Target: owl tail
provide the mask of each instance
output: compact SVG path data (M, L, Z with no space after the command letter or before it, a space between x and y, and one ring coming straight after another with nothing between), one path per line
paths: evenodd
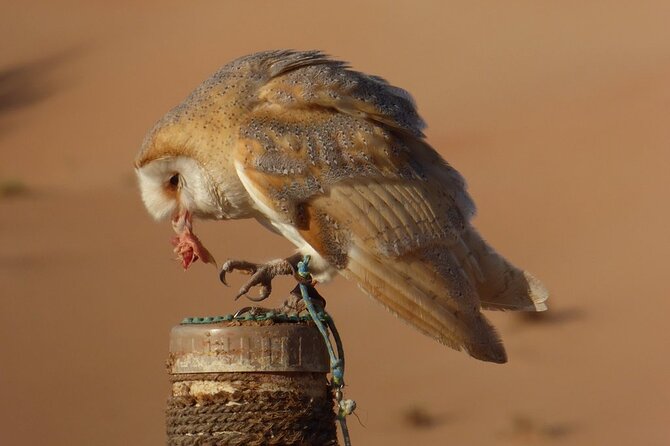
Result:
M438 247L429 251L394 258L381 256L362 243L353 243L349 255L349 262L342 275L357 282L360 287L388 310L423 333L452 348L465 351L477 359L504 364L507 360L504 348L493 327L480 312L476 294L464 272L459 268L457 259L449 250Z
M528 272L518 269L501 256L483 240L474 228L470 227L462 235L458 243L450 248L455 254L476 289L482 307L486 309L497 310L546 311L547 307L548 292L541 282Z

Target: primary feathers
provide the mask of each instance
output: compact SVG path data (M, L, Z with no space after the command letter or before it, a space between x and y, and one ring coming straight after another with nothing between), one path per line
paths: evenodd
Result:
M535 277L514 267L487 245L469 222L475 209L461 176L426 143L422 131L424 125L409 94L378 77L358 73L318 52L270 51L243 57L223 67L155 125L148 135L135 162L145 204L156 218L170 215L180 237L177 249L192 255L185 267L198 258L211 259L195 237L190 236L191 216L220 219L253 218L292 241L301 254L312 254L316 279L325 280L337 272L354 281L389 310L436 340L485 361L506 362L505 351L493 328L479 310L486 309L543 311L548 293Z

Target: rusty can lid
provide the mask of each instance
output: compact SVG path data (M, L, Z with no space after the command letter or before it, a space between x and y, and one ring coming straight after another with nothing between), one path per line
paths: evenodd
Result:
M168 365L171 374L235 372L313 372L326 373L330 370L327 351L323 339L315 326L307 323L273 323L268 325L240 322L234 324L219 321L211 323L183 324L173 327L170 336L170 357Z

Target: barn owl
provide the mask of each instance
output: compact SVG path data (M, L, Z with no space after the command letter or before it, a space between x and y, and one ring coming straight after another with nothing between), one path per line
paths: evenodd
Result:
M172 241L185 269L195 261L214 262L213 258L193 232L193 219L253 219L292 242L298 249L292 256L262 264L228 260L220 270L223 282L227 273L238 269L252 276L237 296L247 293L253 286L260 286L259 300L269 295L273 276L292 273L301 255L311 255L310 269L314 278L323 283L338 273L351 280L392 313L439 342L481 360L504 363L507 357L499 337L481 309L545 311L548 293L536 278L506 261L487 244L470 223L475 208L460 174L427 143L422 132L424 125L409 94L379 77L359 73L317 51L269 51L246 56L227 64L198 87L186 100L167 113L148 133L135 162L142 198L150 214L157 219L170 219L177 235Z

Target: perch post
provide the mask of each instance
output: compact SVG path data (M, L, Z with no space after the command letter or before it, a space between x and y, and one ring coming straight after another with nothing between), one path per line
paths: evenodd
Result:
M205 445L211 446L246 445L287 445L320 446L337 445L336 417L332 391L326 375L330 370L328 354L322 337L312 322L305 317L270 312L255 316L251 313L241 317L194 318L186 319L171 331L168 369L172 386L166 414L168 446Z

